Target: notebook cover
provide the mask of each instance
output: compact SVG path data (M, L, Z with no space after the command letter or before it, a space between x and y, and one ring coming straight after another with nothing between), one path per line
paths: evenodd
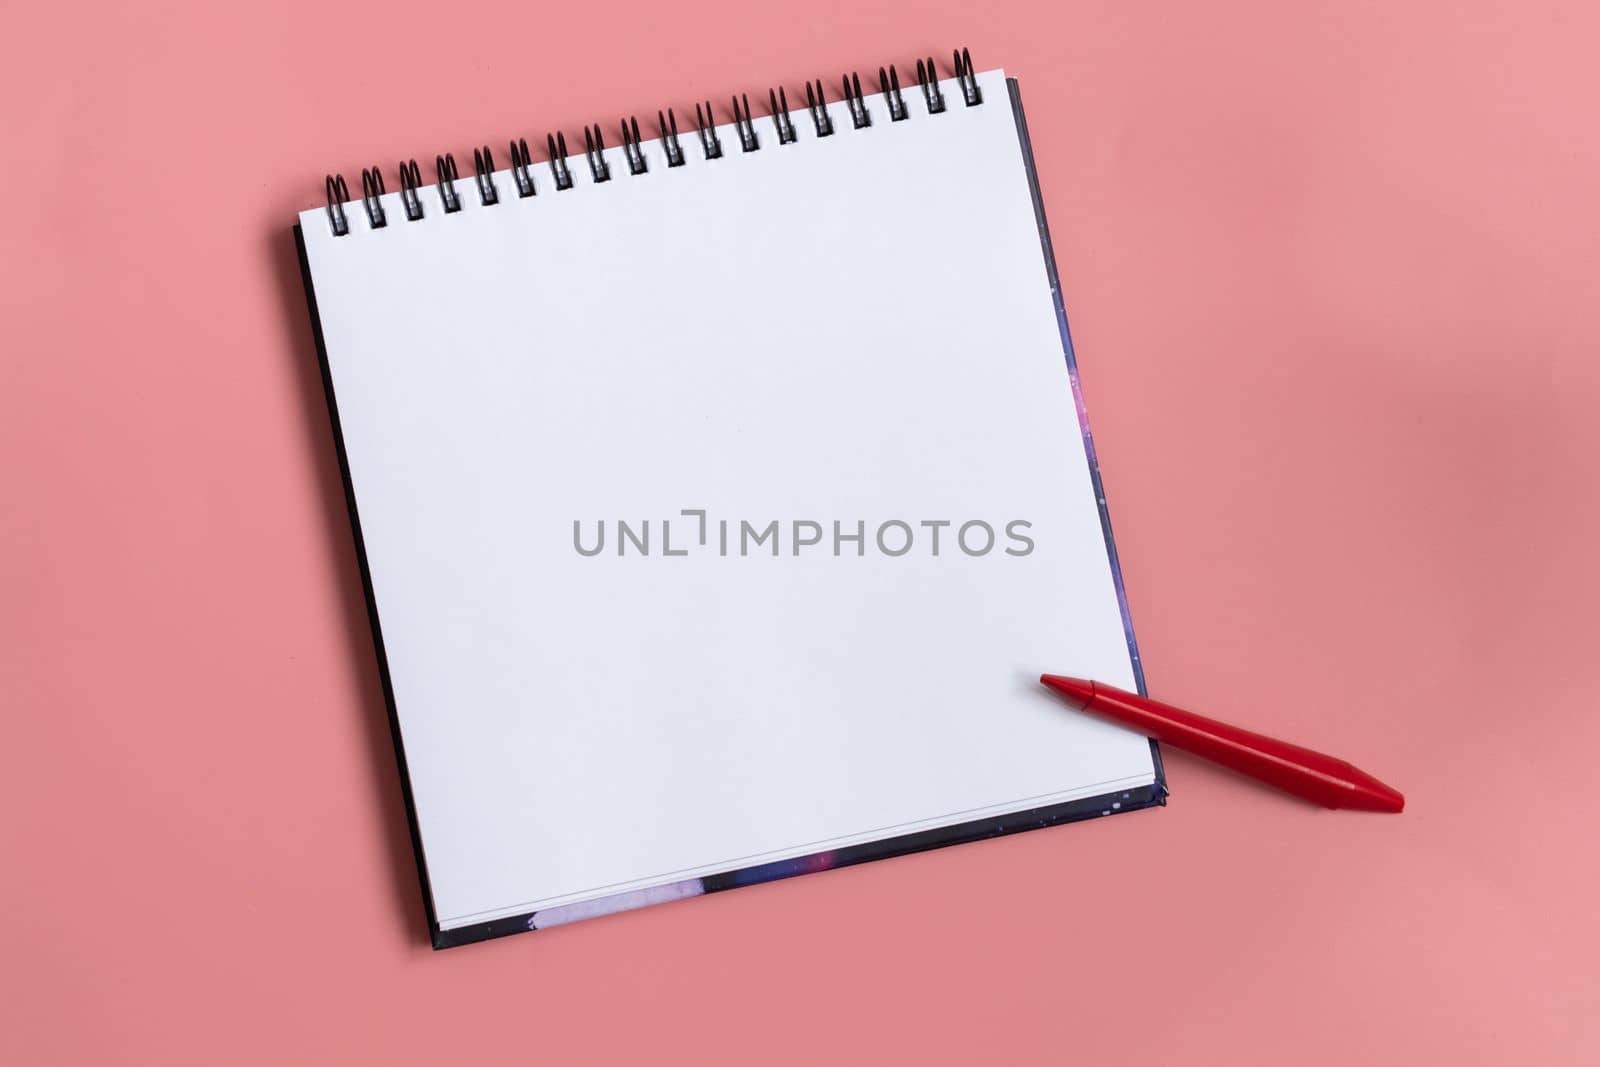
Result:
M390 673L308 258L300 225L295 223L294 234L371 628L432 945L443 949L626 910L819 871L1165 804L1168 792L1158 744L1150 741L1155 778L1151 785L832 850L446 930L440 928L434 906ZM1062 343L1137 688L1142 695L1146 688L1091 432L1083 399L1037 174L1017 80L1009 77L1006 82L1030 189Z

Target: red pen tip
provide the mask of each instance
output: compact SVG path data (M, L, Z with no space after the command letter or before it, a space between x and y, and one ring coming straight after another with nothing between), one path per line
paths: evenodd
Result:
M1399 813L1404 810L1405 800L1403 794L1375 778L1351 766L1349 773L1351 792L1337 804L1339 808L1387 813Z
M1088 707L1095 695L1095 686L1093 682L1072 677L1042 674L1040 678L1041 683L1059 693L1080 710Z

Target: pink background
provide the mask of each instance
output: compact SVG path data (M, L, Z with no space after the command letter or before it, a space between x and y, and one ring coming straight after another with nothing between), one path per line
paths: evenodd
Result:
M1600 128L1594 3L1105 3L618 6L612 4L9 5L1 48L4 354L0 358L0 886L0 1060L17 1063L750 1061L817 1062L851 1054L914 1062L1594 1062L1600 1031L1594 795L1600 580ZM958 44L1021 77L1137 626L1155 694L1349 757L1409 793L1403 817L1319 812L1170 753L1170 808L800 879L436 955L428 947L289 229L294 211L320 202L322 173L452 150L701 99L914 59Z

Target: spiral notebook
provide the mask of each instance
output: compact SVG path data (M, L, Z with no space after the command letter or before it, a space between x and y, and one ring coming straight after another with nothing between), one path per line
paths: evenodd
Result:
M452 158L364 172L360 194L330 176L326 204L301 214L296 231L434 945L439 948L854 863L1160 804L1166 794L1158 754L1147 739L1063 707L1036 683L1046 669L1143 689L1016 82L957 53L953 73L919 61L916 81L886 67L871 94L853 74L832 97L822 83L732 101L730 122L708 103L582 133L512 141L508 169L485 146L465 172Z

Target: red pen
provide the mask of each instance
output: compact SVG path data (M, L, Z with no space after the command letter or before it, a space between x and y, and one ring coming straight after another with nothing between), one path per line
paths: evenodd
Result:
M1082 710L1097 714L1178 748L1328 808L1398 813L1404 809L1404 795L1345 761L1235 727L1098 682L1046 674L1039 680Z

